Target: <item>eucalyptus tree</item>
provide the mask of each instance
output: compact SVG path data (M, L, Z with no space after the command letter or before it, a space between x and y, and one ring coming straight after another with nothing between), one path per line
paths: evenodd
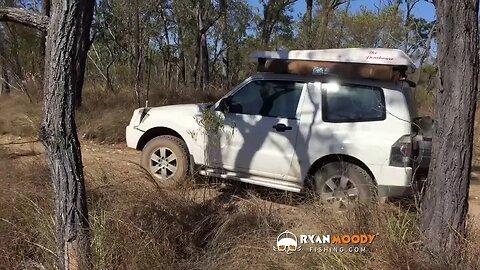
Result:
M439 69L436 95L435 122L433 141L433 151L425 194L423 199L421 225L427 240L424 244L432 251L439 254L444 254L448 250L448 259L459 260L467 232L466 227L468 208L468 199L472 162L474 123L477 102L479 65L479 34L478 30L479 0L463 1L435 0L437 20L437 64Z
M82 86L78 81L83 79L86 56L86 46L90 41L89 37L95 2L94 0L52 0L51 5L51 12L49 17L45 16L40 13L13 7L0 8L0 20L14 22L46 32L45 60L44 97L43 118L40 130L40 138L46 149L47 159L55 194L56 237L58 265L60 269L87 269L91 268L89 248L90 244L87 202L80 146L76 130L75 115L75 106L77 102L77 94Z

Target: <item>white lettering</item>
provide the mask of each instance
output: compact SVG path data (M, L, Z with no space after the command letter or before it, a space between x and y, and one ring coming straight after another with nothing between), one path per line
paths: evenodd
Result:
M329 244L331 241L331 236L329 235L323 235L323 243Z
M302 244L306 244L307 242L307 235L300 235L300 243Z

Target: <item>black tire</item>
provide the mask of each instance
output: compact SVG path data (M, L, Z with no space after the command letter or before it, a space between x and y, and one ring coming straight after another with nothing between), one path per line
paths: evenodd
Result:
M334 205L335 208L340 208L349 205L353 202L359 202L363 203L375 201L376 197L376 187L372 178L365 170L354 164L340 161L338 162L331 162L321 167L314 175L314 182L315 190L322 200ZM354 197L355 191L357 191Z
M189 163L189 153L187 147L183 141L176 137L168 135L164 135L162 136L156 137L149 141L142 150L141 163L142 167L148 172L157 183L179 182L184 180L188 173ZM171 154L175 155L175 160L168 161L172 158ZM165 149L163 153L160 149ZM172 171L175 166L176 170ZM153 154L156 154L155 159ZM159 161L154 161L154 159ZM166 174L162 173L166 172Z

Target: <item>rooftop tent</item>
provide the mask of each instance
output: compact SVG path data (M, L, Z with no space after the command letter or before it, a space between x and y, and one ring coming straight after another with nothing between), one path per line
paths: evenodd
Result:
M406 79L409 74L414 74L416 67L410 57L400 50L377 48L373 49L363 48L350 48L346 49L304 50L280 51L261 51L252 53L251 58L259 63L257 67L259 72L267 72L297 74L308 75L332 75L339 76L343 78L357 79L361 78L365 79L388 80L396 81L402 79Z

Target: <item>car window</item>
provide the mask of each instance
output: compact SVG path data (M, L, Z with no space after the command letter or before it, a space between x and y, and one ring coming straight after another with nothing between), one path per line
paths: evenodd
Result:
M304 84L303 82L258 80L251 82L235 93L230 99L230 103L229 112L232 113L254 115L259 115L271 117L288 118L296 118L296 113L299 101L303 88Z
M385 101L382 88L360 85L341 84L331 83L327 83L322 85L322 104L323 120L326 122L354 122L379 121L386 119Z

